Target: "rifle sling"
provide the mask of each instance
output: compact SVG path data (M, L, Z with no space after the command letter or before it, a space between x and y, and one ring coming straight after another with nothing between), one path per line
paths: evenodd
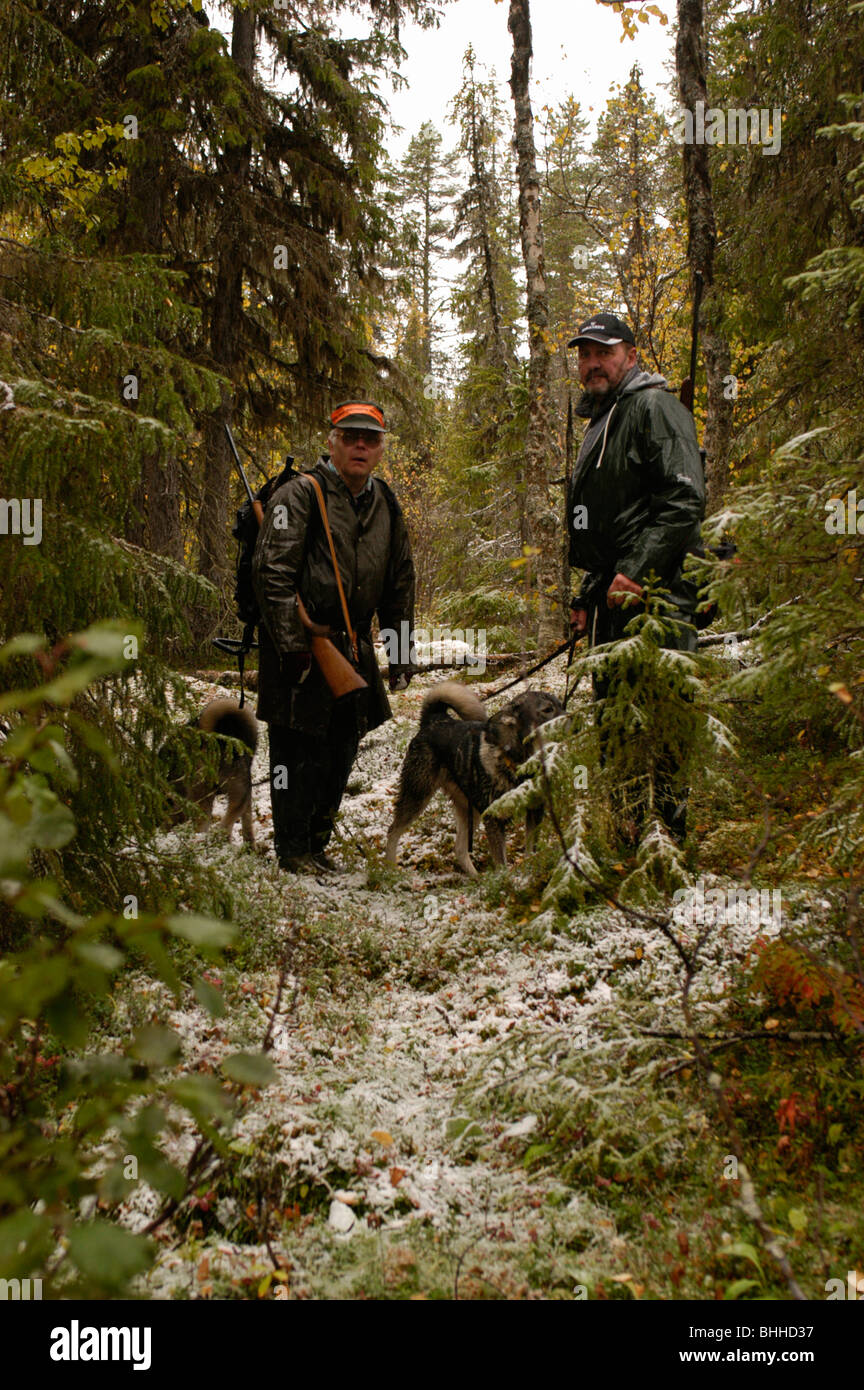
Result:
M318 505L328 542L341 605L347 633L350 641L355 663L359 664L359 649L356 635L351 623L346 599L339 569L336 553L329 522L325 501L320 483L311 473L301 475L312 484L317 497Z

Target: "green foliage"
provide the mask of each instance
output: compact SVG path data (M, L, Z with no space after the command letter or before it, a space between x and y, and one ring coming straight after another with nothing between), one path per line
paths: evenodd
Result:
M233 1093L207 1076L174 1075L183 1047L177 1032L153 1021L135 1028L122 1051L102 1055L92 1047L100 1011L112 1008L112 993L121 971L133 961L161 982L179 1003L183 990L176 941L192 943L197 954L214 961L235 934L226 922L179 914L102 911L86 916L72 909L48 871L52 858L77 834L76 818L65 801L79 774L68 750L72 703L93 684L123 666L122 636L104 627L68 638L69 663L39 687L7 692L0 703L6 733L0 749L0 1057L0 1278L42 1277L47 1295L98 1296L122 1294L153 1258L152 1242L110 1220L141 1182L177 1203L187 1191L187 1173L166 1155L166 1143L181 1111L187 1111L216 1152L225 1152ZM273 1076L266 1056L240 1054L224 1059L224 1076L243 1085L265 1086ZM0 654L7 661L26 650L45 656L38 639L16 638ZM212 1003L203 981L198 981L199 1003Z
M544 889L544 903L574 909L592 896L592 886L608 889L622 846L633 840L641 821L642 837L634 870L614 891L624 900L640 901L673 890L687 881L684 863L659 823L663 770L667 764L678 768L677 781L684 786L697 775L703 785L711 779L717 753L732 751L728 729L710 712L710 695L696 655L662 646L663 641L680 639L680 627L667 616L670 606L661 589L649 590L644 611L629 621L621 640L593 648L575 659L570 678L577 685L586 674L602 684L603 697L591 704L573 704L570 715L544 725L541 749L520 770L529 780L488 808L488 816L523 816L529 807L552 804L567 846Z
M639 64L634 64L627 82L611 92L592 144L587 144L588 122L574 96L546 113L544 149L546 194L544 228L554 330L562 345L572 334L573 325L602 306L623 305L634 331L644 365L670 374L684 373L683 348L687 283L678 204L681 195L679 153L672 145L669 124L654 99L644 88Z
M738 489L725 514L739 541L738 563L727 566L718 587L731 621L747 622L760 607L772 614L752 639L756 656L726 681L729 698L760 705L760 717L774 727L778 756L784 757L784 795L790 797L799 778L811 778L806 763L794 770L788 752L792 740L802 741L832 757L829 774L822 784L813 815L802 828L791 854L793 862L815 857L843 872L861 864L864 850L864 757L862 753L863 708L861 694L861 584L864 579L864 548L860 534L846 534L846 504L857 474L838 451L856 445L840 420L835 427L820 427L775 452L765 481ZM840 508L845 519L842 529L833 522Z

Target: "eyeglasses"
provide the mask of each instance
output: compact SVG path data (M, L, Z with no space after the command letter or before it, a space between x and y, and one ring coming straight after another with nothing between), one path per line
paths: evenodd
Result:
M383 433L377 430L358 428L344 428L336 431L343 443L350 446L362 442L371 448L383 444Z

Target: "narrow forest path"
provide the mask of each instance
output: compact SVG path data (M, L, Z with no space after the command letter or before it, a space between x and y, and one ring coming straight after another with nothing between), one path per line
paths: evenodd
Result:
M605 1281L609 1296L639 1294L651 1276L633 1235L643 1233L641 1181L649 1175L660 1218L675 1225L680 1164L692 1162L692 1146L710 1137L701 1099L669 1101L656 1083L658 1060L685 1056L684 1045L640 1038L639 1026L681 1028L679 965L668 943L632 925L606 905L567 918L536 901L518 904L522 831L513 832L513 877L488 872L472 883L452 870L453 822L449 804L440 796L401 842L399 870L383 869L380 858L399 767L417 721L423 690L437 677L422 677L394 701L395 719L365 739L344 802L335 853L351 868L345 875L279 875L271 859L199 833L195 851L214 859L251 903L267 882L259 929L244 927L243 965L214 972L228 1011L215 1021L192 1001L180 1008L156 985L127 1000L117 1016L154 1008L183 1038L186 1069L209 1071L230 1051L259 1046L269 1027L278 1082L249 1097L232 1141L232 1160L198 1189L201 1206L181 1231L166 1222L159 1259L144 1285L149 1296L274 1296L281 1282L291 1297L572 1297ZM753 928L728 926L710 946L693 995L704 1022L718 1017L730 972L752 941ZM157 1194L139 1185L124 1218L138 1229L158 1210ZM270 825L267 785L256 789L256 831L265 844ZM172 1158L188 1160L193 1137L181 1127ZM266 777L266 738L252 776ZM284 961L288 975L275 1013L279 969ZM263 1230L283 1274L275 1280ZM474 853L481 867L486 855L482 834Z

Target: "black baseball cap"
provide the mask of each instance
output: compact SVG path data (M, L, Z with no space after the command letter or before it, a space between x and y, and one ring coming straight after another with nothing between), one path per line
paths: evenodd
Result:
M613 314L599 312L581 324L577 334L568 344L569 349L581 342L598 342L610 345L615 345L622 342L635 346L635 338L631 329L627 323Z

